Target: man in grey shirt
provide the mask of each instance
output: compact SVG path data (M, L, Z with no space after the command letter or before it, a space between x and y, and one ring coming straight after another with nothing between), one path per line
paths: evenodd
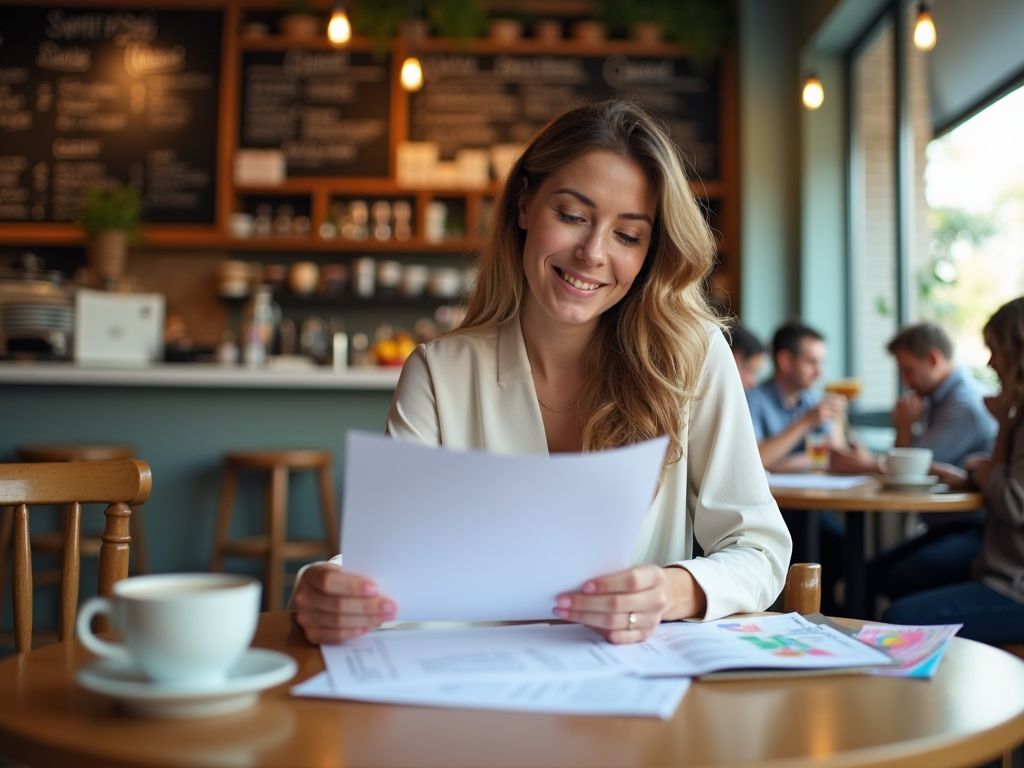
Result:
M889 343L888 349L895 357L902 381L909 389L897 402L892 411L897 447L924 447L933 450L934 461L963 467L971 455L990 453L999 427L984 405L982 393L970 377L953 362L952 342L937 324L926 322L906 327ZM971 561L980 548L983 514L958 516L934 514L922 516L930 528L927 533L881 554L869 567L869 586L893 599L919 591L969 579ZM831 460L832 471L860 473L883 472L883 461L861 448L849 451L833 450Z

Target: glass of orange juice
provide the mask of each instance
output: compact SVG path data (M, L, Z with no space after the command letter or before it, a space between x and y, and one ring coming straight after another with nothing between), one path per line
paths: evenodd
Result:
M862 389L862 383L859 379L853 378L845 378L825 383L824 388L824 392L844 396L850 401L856 398L860 393Z
M862 389L862 384L861 380L854 378L844 378L825 383L824 388L825 393L840 395L844 397L849 401L854 400L860 393ZM846 439L848 439L848 426L847 417L844 415L839 421L837 426L840 434Z
M829 456L828 443L828 435L824 433L812 433L805 435L805 451L813 471L823 471L827 469Z

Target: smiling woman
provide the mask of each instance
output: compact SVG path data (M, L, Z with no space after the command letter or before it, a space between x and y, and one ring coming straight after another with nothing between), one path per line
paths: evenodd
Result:
M593 334L601 314L624 298L641 269L649 247L657 206L656 197L640 165L606 150L597 150L587 153L550 176L534 191L525 184L519 199L518 225L527 233L523 254L523 270L530 289L526 294L521 318L524 325L539 324L538 332L548 323L584 326L586 334Z
M634 549L634 566L616 574L597 574L574 592L559 595L553 611L560 619L588 625L614 643L646 640L661 621L693 617L708 619L767 608L781 591L792 546L766 483L735 363L704 298L703 285L713 261L713 240L689 188L676 150L662 124L634 103L610 102L574 109L545 126L514 164L495 203L492 228L464 325L456 331L416 350L405 364L387 424L394 438L460 449L479 449L508 454L605 450L668 434L671 443L658 490ZM396 608L367 578L342 571L339 563L313 566L302 577L294 595L298 621L313 642L337 642L360 635L396 615ZM707 556L693 559L692 545L695 535ZM564 546L586 546L587 530Z

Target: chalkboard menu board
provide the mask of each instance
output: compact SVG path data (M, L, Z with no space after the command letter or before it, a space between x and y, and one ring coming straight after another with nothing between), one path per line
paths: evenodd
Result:
M297 47L284 52L245 52L243 56L239 146L243 148L275 148L284 151L288 176L383 177L388 175L388 144L390 116L390 59L378 62L369 52L309 50Z
M421 90L411 96L409 134L412 141L431 141L439 143L442 157L450 158L459 148L526 142L549 120L574 106L612 97L635 99L666 119L673 138L701 179L718 179L719 74L717 62L707 71L696 71L685 58L622 55L594 56L560 55L481 55L466 53L431 53L421 56L425 82Z
M75 218L83 188L112 179L131 184L142 191L145 220L156 223L214 223L214 205L222 15L220 11L114 10L0 6L0 221L70 221Z

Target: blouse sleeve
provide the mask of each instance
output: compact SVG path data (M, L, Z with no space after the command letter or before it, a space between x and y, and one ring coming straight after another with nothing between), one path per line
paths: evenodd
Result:
M404 441L436 445L441 445L441 434L433 383L426 357L425 345L419 345L405 362L399 380L387 420L386 432L394 438Z
M740 379L730 352L720 333L712 333L698 397L690 408L687 435L687 507L692 510L694 533L706 556L674 564L688 569L707 595L705 621L736 613L766 610L782 591L792 548L791 537L768 487L766 475L761 463Z

